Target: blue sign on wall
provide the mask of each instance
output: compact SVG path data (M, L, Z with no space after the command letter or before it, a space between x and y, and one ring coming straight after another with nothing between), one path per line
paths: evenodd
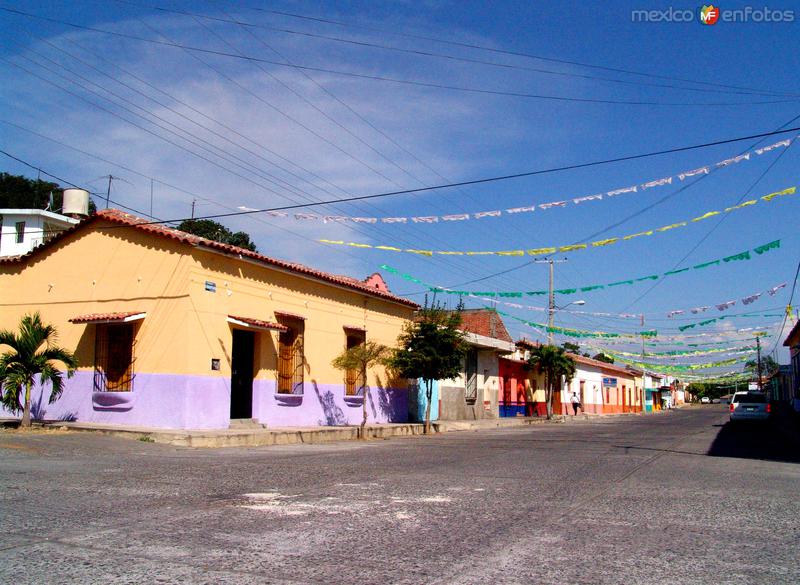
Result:
M603 377L603 386L609 386L616 387L617 385L617 378L609 377Z

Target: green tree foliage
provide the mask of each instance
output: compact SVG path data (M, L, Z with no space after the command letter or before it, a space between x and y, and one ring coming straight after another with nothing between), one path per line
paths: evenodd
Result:
M779 364L769 355L761 357L761 376L768 376L779 370ZM754 376L758 377L758 362L755 360L748 360L744 365L744 370L751 373Z
M385 364L390 354L389 348L374 341L368 341L344 350L332 362L332 366L345 372L354 370L360 372L364 383L362 409L362 421L360 429L360 439L366 439L365 430L367 419L367 402L369 394L368 375L369 369L377 365Z
M574 377L576 366L574 359L568 356L563 348L551 345L541 345L532 349L528 363L529 368L538 368L545 376L545 387L547 418L551 420L553 413L553 397L556 387L560 385L562 376L567 383Z
M221 224L215 221L206 219L195 220L194 218L181 222L176 229L208 239L253 251L258 251L255 245L251 240L250 235L242 231L236 232L232 232L227 228Z
M35 209L48 209L57 213L61 210L63 202L63 189L58 184L37 179L33 180L26 177L2 172L0 176L0 208ZM89 212L94 213L97 209L90 197L89 206ZM53 196L53 205L49 207L51 192Z
M0 346L6 346L10 349L0 355L0 388L3 404L13 412L23 411L21 427L31 426L31 390L34 384L36 375L40 375L40 384L49 383L51 387L49 402L53 403L60 395L63 389L63 381L62 372L56 368L56 363L60 362L66 366L67 377L71 377L77 367L77 361L72 353L56 345L57 333L53 326L43 324L39 312L22 317L18 334L8 330L0 330ZM24 386L24 405L20 407L20 392Z
M561 346L565 351L575 354L580 354L580 346L577 344L569 342L563 342Z
M418 312L414 320L406 324L402 333L398 338L398 348L393 351L387 362L390 368L402 377L422 380L425 385L427 402L425 417L425 434L430 432L430 417L433 381L457 377L462 371L467 348L464 334L458 328L461 324L461 310L449 311L435 302L430 307L426 306Z
M614 363L614 358L605 354L605 353L600 352L593 356L592 359L593 359L607 363L612 364Z

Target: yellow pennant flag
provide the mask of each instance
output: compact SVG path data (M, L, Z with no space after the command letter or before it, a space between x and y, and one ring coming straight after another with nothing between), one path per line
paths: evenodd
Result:
M587 248L587 244L575 244L571 245L567 245L559 247L559 251L562 252L566 252L580 250L585 249Z
M594 247L598 247L610 245L617 242L620 239L615 237L616 238L611 238L598 241L592 242L592 246Z
M528 255L534 256L539 255L546 255L555 253L558 250L554 247L543 247L545 248L530 249L527 251Z
M690 221L695 222L701 221L706 219L720 214L720 212L718 211L712 211L706 213L701 216L694 218Z
M739 209L749 206L754 205L759 201L757 200L749 200L735 206L731 207L725 208L724 212L728 212Z
M685 222L680 222L665 226L659 228L658 227L656 231L660 232L664 232L673 229L686 226L687 222L683 221Z
M769 202L774 198L780 196L787 195L791 195L795 194L796 187L792 187L784 190L766 195L761 197L762 200Z
M623 237L624 240L629 240L637 237L644 236L649 236L653 234L653 230L649 230L647 231L641 232Z

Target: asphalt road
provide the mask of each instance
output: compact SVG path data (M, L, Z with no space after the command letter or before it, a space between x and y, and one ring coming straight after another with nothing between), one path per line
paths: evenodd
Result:
M773 428L729 428L723 406L713 405L657 415L496 431L450 433L433 437L325 445L213 450L195 450L85 434L0 434L0 583L201 583L320 584L343 583L476 584L494 583L577 584L800 583L800 441Z

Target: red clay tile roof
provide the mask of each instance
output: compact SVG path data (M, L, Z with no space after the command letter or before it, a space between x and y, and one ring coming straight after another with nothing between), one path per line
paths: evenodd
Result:
M61 232L46 243L21 256L0 259L0 264L21 263L70 234L98 220L105 220L118 225L129 226L146 233L170 239L193 246L200 246L221 252L251 259L266 265L285 270L350 289L410 307L419 308L418 304L408 299L381 290L362 281L349 277L324 272L299 264L273 258L245 249L207 239L159 224L151 223L140 217L114 209L98 210L94 215L70 228Z
M232 315L228 315L228 318L238 321L250 326L258 328L275 330L283 332L288 331L288 327L277 323L251 318L236 316Z
M472 333L483 336L513 343L513 341L506 328L499 314L495 311L484 309L473 309L461 311L462 323L459 329L463 331Z
M591 358L589 358L576 354L566 352L567 355L573 358L576 362L600 368L608 371L615 372L619 374L623 374L629 377L634 377L634 373L622 367Z
M77 324L84 323L107 322L123 322L130 317L138 315L144 315L144 313L140 311L132 311L128 312L95 313L82 315L69 319L70 322Z

